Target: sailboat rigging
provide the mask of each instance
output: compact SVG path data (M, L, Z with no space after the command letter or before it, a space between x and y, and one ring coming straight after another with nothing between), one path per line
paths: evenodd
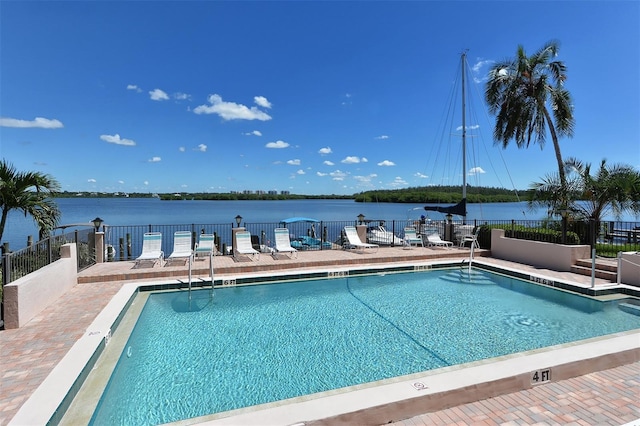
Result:
M462 177L463 181L462 186L462 200L453 206L426 206L423 208L427 211L434 211L442 213L461 216L463 223L466 223L467 210L466 209L467 194L466 169L466 95L465 88L466 84L465 80L466 60L466 52L463 52L461 56L461 74L462 112Z

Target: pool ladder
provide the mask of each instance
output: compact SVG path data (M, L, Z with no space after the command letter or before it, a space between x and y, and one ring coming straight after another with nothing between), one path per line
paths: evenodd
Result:
M210 253L209 257L210 275L211 283L210 298L213 298L214 294L214 276L213 257L214 257L213 253ZM188 288L189 300L191 300L192 280L192 260L195 258L193 254L189 259Z
M475 242L472 242L470 249L470 255L468 265L468 273L471 274L472 262L473 262L475 245L476 245Z

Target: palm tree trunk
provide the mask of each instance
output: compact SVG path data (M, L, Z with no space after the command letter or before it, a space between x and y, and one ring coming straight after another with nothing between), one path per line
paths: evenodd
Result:
M561 186L563 193L563 195L566 194L567 185L563 159L561 153L558 139L557 134L550 115L546 107L543 108L544 113L552 139L554 147L556 158L558 164L558 168Z
M561 240L562 244L566 244L567 226L567 218L568 198L567 200L568 191L565 171L557 135L550 115L546 107L543 106L543 110L546 118L551 135L554 147L556 158L558 165L559 176L561 185L560 191L561 201L560 209L561 217Z

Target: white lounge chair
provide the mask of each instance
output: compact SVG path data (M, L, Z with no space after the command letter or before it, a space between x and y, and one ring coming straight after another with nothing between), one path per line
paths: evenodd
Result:
M440 238L439 234L435 233L431 234L427 234L426 236L428 244L428 246L440 247L449 248L453 247L453 243L449 241L445 241Z
M137 258L134 267L139 267L143 263L152 262L152 268L158 262L162 263L164 259L164 254L161 248L162 244L162 234L158 232L151 232L143 234L143 243L141 255Z
M211 256L215 255L216 251L215 243L213 234L199 234L199 240L195 247L194 252L195 257L202 256Z
M470 248L480 248L479 243L477 239L480 229L480 226L478 226L473 234L469 234L463 235L461 239L460 240L460 248L465 247L466 243L470 243Z
M215 240L215 236L212 234L200 234L199 240L196 244L194 251L194 256L196 259L200 256L205 256L209 257L209 263L210 275L212 282L212 292L213 290L213 257L216 253Z
M404 241L406 246L410 249L413 245L420 246L424 247L424 243L421 237L418 237L417 233L415 228L411 227L404 227Z
M289 230L286 228L277 228L274 230L275 236L275 251L271 253L275 257L279 253L288 253L290 258L297 258L297 250L291 246L289 234Z
M180 259L191 262L193 256L192 243L192 236L190 231L176 231L174 234L174 241L173 250L169 257L169 261Z
M233 252L234 259L238 260L240 254L242 254L250 256L252 260L259 260L260 252L256 250L252 247L251 238L251 233L244 231L236 232L235 236L236 238L236 246Z
M344 229L348 242L347 244L347 248L352 249L356 249L356 252L359 248L363 253L367 249L372 249L374 252L378 250L379 246L375 244L363 243L358 235L355 226L345 226Z

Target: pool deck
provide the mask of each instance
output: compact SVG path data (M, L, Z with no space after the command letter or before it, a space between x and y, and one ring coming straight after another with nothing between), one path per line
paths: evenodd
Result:
M0 375L0 425L8 424L21 407L44 381L76 342L85 334L92 323L109 302L124 285L133 282L153 282L168 278L185 280L187 271L186 265L133 269L133 262L126 261L96 265L79 274L79 284L20 329L0 331L1 370ZM405 426L442 424L512 425L521 424L539 424L612 425L631 424L640 426L640 362L636 357L633 362L575 377L538 385L530 389L508 393L443 409L421 411L419 415L392 424ZM237 262L227 256L214 258L216 277L233 277L244 274L278 272L297 273L328 268L381 267L405 263L417 263L448 259L461 262L468 258L468 250L416 248L409 250L397 248L382 248L376 253L359 254L342 250L300 252L297 260L283 257L276 259L263 253L259 260ZM558 272L486 257L479 260L497 266L529 272L533 275L572 283L580 287L590 287L592 278L565 272ZM208 279L208 260L195 261L193 269L194 280ZM596 278L595 287L612 286L610 282ZM350 424L339 419L331 424Z

